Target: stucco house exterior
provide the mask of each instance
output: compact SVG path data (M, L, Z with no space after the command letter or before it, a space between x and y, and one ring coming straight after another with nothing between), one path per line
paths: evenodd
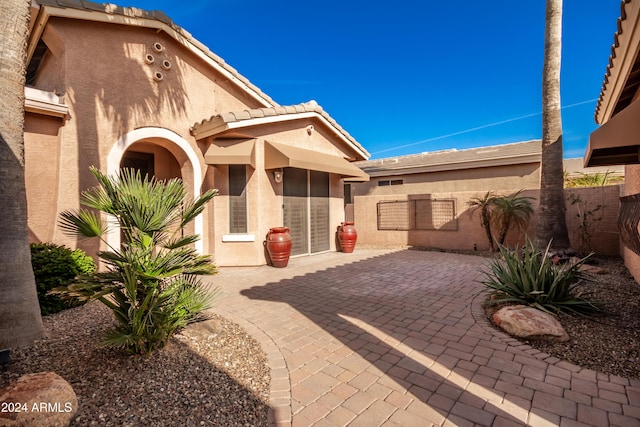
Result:
M193 196L214 187L220 192L192 226L202 237L196 249L212 255L218 265L261 265L267 263L263 242L270 227L289 226L293 242L292 256L336 250L335 229L344 219L343 180L368 180L368 176L351 162L368 159L369 153L314 101L292 106L281 106L162 13L77 0L38 0L32 4L25 109L25 159L30 239L96 250L98 244L78 241L64 235L56 224L59 211L78 208L80 192L96 184L88 168L93 165L110 175L122 167L133 167L162 179L181 177ZM116 229L109 237L110 244L119 245L119 234Z
M445 249L488 250L488 242L484 231L479 225L478 213L468 206L472 198L481 197L489 191L499 195L507 195L523 190L522 196L531 197L532 207L537 208L539 193L541 150L541 140L534 140L459 150L454 149L356 162L370 177L370 181L346 185L347 216L355 220L359 236L359 245L376 246L394 245L427 247ZM567 219L571 239L576 248L583 247L578 214L580 209L600 205L599 209L615 218L618 208L619 186L609 186L600 188L566 189L568 200L580 200L580 205L567 201ZM593 249L602 254L618 254L618 236L615 222L602 218L592 232ZM564 168L568 176L578 176L582 173L604 173L608 171L620 176L619 168L602 167L586 170L572 158L564 161ZM524 243L524 234L511 232L507 240L508 244ZM533 236L537 217L534 213L527 232Z
M640 57L640 0L622 0L621 5L621 14L619 19L599 99L596 106L595 119L601 126L590 135L589 143L584 158L585 166L625 165L625 183L621 199L621 208L617 226L620 230L621 252L626 265L637 281L640 281L640 236L638 228L640 224Z

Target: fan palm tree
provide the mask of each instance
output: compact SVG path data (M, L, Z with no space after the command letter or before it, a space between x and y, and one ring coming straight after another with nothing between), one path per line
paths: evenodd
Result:
M491 228L491 223L492 211L494 207L494 202L496 197L493 192L489 191L483 196L476 196L470 199L467 204L469 205L472 211L479 210L481 225L487 237L489 245L489 249L492 253L495 250L494 241Z
M75 298L82 301L99 300L112 310L118 323L117 327L108 333L105 341L106 345L122 348L130 353L147 354L164 346L175 330L197 319L202 311L210 307L216 292L209 291L202 286L198 275L214 274L216 270L209 257L197 254L192 244L199 240L199 235L184 235L184 227L203 211L207 202L217 194L217 190L209 190L193 201L186 200L186 190L180 178L162 182L129 169L123 169L118 176L110 177L95 169L90 169L100 185L82 193L81 203L89 209L61 212L60 226L68 234L80 237L99 238L106 244L107 223L99 212L116 217L123 235L122 248L112 248L98 254L108 267L108 271L82 277L69 287L57 288L54 292L66 298Z
M554 249L568 249L570 245L566 223L565 212L565 204L563 182L563 150L560 93L561 40L562 20L562 0L546 0L546 14L542 102L542 151L539 214L534 241L539 248L544 248L551 241Z
M499 231L498 238L499 245L503 245L509 230L515 227L519 230L525 230L534 211L531 203L532 197L520 196L522 190L510 195L494 198L493 203L492 220Z
M0 215L3 225L0 235L0 349L27 345L43 336L43 330L34 277L30 260L30 250L28 242L27 213L24 168L24 95L26 51L30 2L26 0L8 0L0 3L0 28L4 29L0 42L0 95L2 99L0 111L0 179L2 186L0 193Z

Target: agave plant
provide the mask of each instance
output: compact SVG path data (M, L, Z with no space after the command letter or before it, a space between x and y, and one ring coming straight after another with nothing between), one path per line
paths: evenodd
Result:
M490 272L485 272L485 279L481 281L490 292L492 297L488 304L493 305L501 303L515 303L529 305L552 314L567 313L581 314L600 310L599 303L591 301L574 292L576 285L584 278L580 271L580 267L586 262L589 256L581 259L575 263L567 263L563 265L555 265L549 256L550 242L543 253L528 239L523 247L511 250L499 244L501 259L492 260Z
M198 319L204 310L211 307L219 289L207 290L197 276L217 273L209 256L198 255L192 244L199 240L199 235L184 235L184 227L192 221L204 210L205 204L217 194L217 190L207 191L194 200L187 200L187 193L181 180L158 181L126 168L116 176L107 176L95 168L90 169L100 185L82 193L81 202L86 208L61 213L60 226L68 234L79 237L100 238L110 249L97 254L107 267L107 271L81 276L74 284L52 291L64 297L82 300L99 300L112 310L118 325L107 333L104 343L109 346L122 348L131 353L146 354L164 346L176 329ZM108 246L105 236L109 230L108 223L101 213L112 215L120 226L122 241L120 249Z

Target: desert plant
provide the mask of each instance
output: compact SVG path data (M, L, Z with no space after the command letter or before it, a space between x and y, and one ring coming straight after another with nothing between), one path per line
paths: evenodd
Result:
M530 218L533 213L533 209L530 202L533 198L530 197L520 196L521 190L517 192L509 195L498 195L490 191L481 196L476 196L470 199L467 203L470 207L472 212L479 210L481 225L487 237L490 251L494 252L496 241L499 245L503 245L509 230L514 227L521 229L526 229ZM493 229L499 229L498 238L496 239L493 234Z
M579 220L577 230L579 240L580 250L584 252L591 252L593 247L592 243L593 233L597 229L596 225L603 219L605 205L600 203L596 204L585 202L578 194L570 193L567 198L571 205L576 207L577 212L576 215Z
M99 182L98 186L83 192L80 202L89 209L61 212L60 226L65 232L75 236L99 238L108 245L104 237L109 229L107 221L101 216L100 212L112 215L119 223L123 239L121 247L97 253L107 267L107 271L84 276L73 284L54 291L68 298L83 300L99 300L112 310L118 325L107 333L104 344L138 354L147 354L164 346L176 329L198 319L204 310L211 306L217 290L207 290L196 275L214 274L216 270L209 257L197 254L192 244L199 240L199 235L184 235L184 227L203 211L206 203L217 194L216 190L207 191L193 201L186 200L187 193L181 180L177 178L162 182L126 168L116 176L110 177L92 167L91 171Z
M511 250L499 244L499 248L502 259L493 260L491 264L491 272L485 272L485 279L480 281L491 293L490 305L505 303L515 303L529 305L552 314L565 313L583 313L599 310L599 304L588 300L581 295L573 292L576 286L583 277L579 270L589 257L583 258L576 262L556 265L549 256L550 242L543 253L528 239L522 247Z
M613 175L612 171L608 170L603 173L598 172L592 173L586 173L578 172L579 176L570 176L566 170L564 176L565 188L590 187L595 187L619 184L624 181L624 177Z
M72 250L66 247L50 243L33 243L30 245L31 251L31 262L35 278L37 291L41 314L45 315L52 314L77 305L80 302L64 301L59 296L47 294L54 288L69 285L77 275L94 273L96 269L93 259L80 249Z
M492 211L494 207L494 203L496 196L493 192L489 191L484 196L476 196L470 199L467 203L471 208L472 212L478 210L480 216L481 226L485 232L489 244L489 248L492 253L495 250L494 241L491 228L491 221Z
M532 197L520 196L522 190L509 195L496 197L492 199L493 208L491 212L491 220L499 231L498 238L498 244L503 245L509 230L514 227L520 230L525 230L533 213L533 209L531 203Z

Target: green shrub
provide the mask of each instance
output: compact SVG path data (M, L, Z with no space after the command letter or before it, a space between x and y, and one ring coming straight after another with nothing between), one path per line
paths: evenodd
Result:
M202 212L207 202L217 194L216 190L207 191L194 200L188 200L186 189L180 179L160 181L124 168L118 176L107 176L93 167L92 172L100 185L82 193L81 204L90 208L63 212L59 223L64 232L77 237L96 237L108 244L105 238L109 226L99 212L110 214L118 220L123 238L123 244L98 253L108 270L84 277L69 286L56 288L55 292L65 297L83 301L99 300L111 309L118 325L105 336L104 345L121 348L130 353L147 355L153 351L164 346L176 329L198 319L203 311L212 305L216 291L204 288L198 276L204 274L214 274L216 269L208 256L199 255L193 246L200 236L184 234L184 228Z
M502 258L492 261L491 272L485 272L486 279L481 282L488 288L492 297L489 304L510 303L526 304L552 314L565 313L572 313L581 314L599 310L599 304L591 301L573 292L576 286L583 277L579 269L589 257L583 258L576 263L568 263L556 266L549 256L550 242L544 253L536 247L531 241L527 240L526 244L520 249L511 250L503 246L499 246Z
M52 314L78 304L63 300L57 295L48 294L51 290L57 287L69 285L77 275L93 273L96 267L91 257L79 249L72 251L66 247L48 243L33 243L31 247L31 262L34 273L40 307L43 315Z

